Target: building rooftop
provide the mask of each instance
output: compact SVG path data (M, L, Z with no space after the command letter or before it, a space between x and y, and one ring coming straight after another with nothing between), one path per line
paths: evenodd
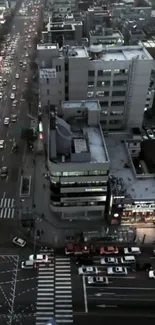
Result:
M111 30L106 30L102 27L98 28L95 29L97 30L91 30L90 32L90 36L100 36L106 38L118 38L122 37L122 35L118 30L114 30L110 29Z
M132 168L127 168L127 166L130 166L129 163L127 154L124 142L124 140L129 138L130 137L126 134L118 134L110 133L105 139L105 140L108 150L110 162L110 170L112 175L119 178L122 178L126 189L127 195L131 197L134 200L151 200L155 198L155 178L138 179L136 178L135 177L133 173Z
M123 47L110 48L105 52L107 53L103 53L101 60L108 61L114 60L123 61L127 60L128 61L132 60L134 58L138 57L139 60L152 60L152 58L151 56L144 47L136 46L121 46Z

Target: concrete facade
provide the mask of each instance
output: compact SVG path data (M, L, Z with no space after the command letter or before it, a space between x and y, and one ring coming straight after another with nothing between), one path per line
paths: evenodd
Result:
M100 120L105 129L121 129L135 127L142 127L143 116L150 83L151 73L154 66L154 62L151 56L143 46L126 46L106 48L101 45L92 46L88 49L83 46L69 47L70 46L63 47L60 51L58 45L38 45L38 60L40 71L40 89L41 103L42 107L49 107L54 104L58 109L58 113L61 113L61 102L65 100L80 100L95 99L99 101L101 107Z

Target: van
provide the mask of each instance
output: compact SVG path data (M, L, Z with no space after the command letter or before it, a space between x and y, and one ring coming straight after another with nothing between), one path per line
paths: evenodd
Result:
M121 263L124 264L131 264L136 262L136 260L134 256L125 256L121 258Z
M25 261L21 262L21 268L24 269L34 269L35 268L34 261L26 260L28 261Z
M124 254L127 254L125 255L129 254L130 255L131 254L136 255L140 255L141 253L141 251L139 247L127 247L125 248L124 249Z

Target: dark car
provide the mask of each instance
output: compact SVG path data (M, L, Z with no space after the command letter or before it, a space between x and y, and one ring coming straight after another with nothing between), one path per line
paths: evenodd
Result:
M17 143L15 141L12 146L12 152L18 152L18 150L19 148Z
M89 266L94 264L92 258L88 257L88 258L77 257L76 260L76 264L80 266Z

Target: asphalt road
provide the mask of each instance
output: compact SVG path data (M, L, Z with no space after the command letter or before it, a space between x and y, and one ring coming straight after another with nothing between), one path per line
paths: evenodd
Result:
M31 33L31 38L26 42L27 37L25 33L26 28L28 31L30 24L30 19L33 15L29 10L29 16L21 16L17 14L14 18L12 25L13 27L11 33L11 39L18 37L15 55L10 74L6 76L8 83L4 90L3 98L0 103L0 122L1 126L0 131L0 139L5 140L5 148L1 150L0 155L1 166L7 166L9 169L8 177L4 180L0 179L0 198L13 198L16 196L17 186L17 182L19 170L22 164L22 161L25 148L24 144L20 138L21 129L28 125L27 109L27 105L23 100L23 93L26 86L24 80L28 77L29 73L29 57L24 56L27 54L30 55L32 48L28 48L28 44L33 44L34 32ZM11 114L17 114L18 118L17 123L12 123L8 126L4 126L3 122L5 117L10 117ZM16 92L15 90L17 103L16 107L12 107L12 100L10 99L10 95L12 91L12 86L14 85L18 86ZM14 154L11 152L13 140L20 144L20 149L18 154ZM26 71L24 71L20 68L19 63L20 60L27 60ZM27 0L23 2L26 6L30 1ZM15 76L17 72L20 77L16 80ZM27 26L23 26L25 22L27 22ZM24 45L27 45L27 48L25 51ZM2 75L5 72L1 72Z

